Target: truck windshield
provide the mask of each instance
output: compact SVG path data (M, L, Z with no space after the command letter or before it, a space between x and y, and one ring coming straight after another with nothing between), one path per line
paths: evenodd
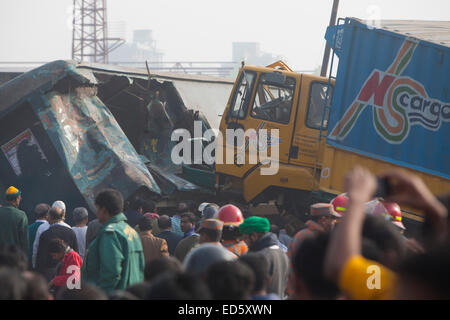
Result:
M262 74L260 78L258 85L254 103L251 113L252 117L282 123L289 123L294 93L296 83L295 78L286 77L283 83L274 83L266 80L266 74Z

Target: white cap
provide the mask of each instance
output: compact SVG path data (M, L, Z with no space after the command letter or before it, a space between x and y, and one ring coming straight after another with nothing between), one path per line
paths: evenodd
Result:
M205 203L201 203L198 208L199 213L200 212L204 212L202 211L211 203L203 202Z
M65 213L66 209L66 206L64 202L59 200L57 201L55 201L52 205L53 208L59 208L63 210Z

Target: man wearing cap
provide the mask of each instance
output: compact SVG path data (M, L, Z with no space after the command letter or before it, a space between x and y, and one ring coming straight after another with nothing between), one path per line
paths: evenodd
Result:
M50 227L40 235L39 244L36 256L35 265L35 269L46 277L49 282L52 279L56 272L57 262L54 261L49 251L50 244L52 240L58 238L62 240L74 250L78 252L78 246L76 234L71 228L71 227L64 222L65 214L61 207L54 206L49 213L49 219Z
M270 280L267 290L268 293L274 293L281 297L285 296L284 292L287 284L289 265L289 260L287 256L279 246L276 235L269 232L270 228L270 221L266 218L254 216L244 219L244 222L239 226L239 230L243 237L244 241L248 244L249 252L256 252L265 256L269 262Z
M224 225L222 221L215 219L206 219L201 221L200 226L197 232L200 236L199 240L199 244L207 243L216 244L214 245L223 246L220 242L222 235L223 225Z
M24 211L18 209L21 201L21 191L11 185L6 191L5 197L6 199L7 205L0 208L0 245L14 245L21 248L28 255L28 220Z
M86 208L82 207L78 207L73 210L73 220L75 225L71 228L75 233L77 240L78 248L78 252L82 260L84 260L86 248L86 238L88 218L88 212Z
M199 205L198 210L200 214L200 216L202 220L207 219L211 219L216 218L216 216L218 212L220 207L216 204L214 203L210 203L204 202Z
M306 228L303 229L297 232L289 246L288 252L288 256L291 261L294 252L296 252L303 240L307 237L317 232L327 232L333 229L337 219L341 218L342 216L334 210L333 204L329 203L319 203L311 205L310 209L310 213L311 219L305 223ZM292 263L289 274L289 279L288 283L287 294L290 295L293 293L293 280Z
M244 256L248 251L248 247L245 241L241 240L241 235L239 231L239 225L244 222L244 218L242 213L240 209L232 204L228 204L220 208L217 214L217 218L223 222L224 224L222 232L222 245L228 250L238 256Z
M341 218L341 215L335 211L332 204L324 203L319 203L311 205L310 209L310 213L311 219L305 223L306 228L303 229L296 233L292 242L289 247L289 258L292 254L296 250L305 237L318 231L331 231L335 224L337 219Z

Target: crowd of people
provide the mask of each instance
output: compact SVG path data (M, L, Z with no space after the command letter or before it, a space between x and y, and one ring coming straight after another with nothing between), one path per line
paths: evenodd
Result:
M124 207L124 199L118 190L106 189L95 196L96 218L89 221L88 209L81 207L67 213L64 200L57 200L51 205L43 203L37 204L34 211L35 222L29 225L27 214L20 209L21 191L12 185L5 191L5 202L0 211L0 299L23 300L101 300L176 299L199 300L368 299L450 299L450 220L448 216L450 196L435 197L420 178L402 170L387 172L382 176L391 182L392 192L383 199L374 197L377 181L374 175L364 168L356 167L346 175L346 193L335 197L330 203L316 203L311 205L307 220L303 227L289 235L281 218L277 224L271 223L267 217L244 214L238 206L231 204L219 205L212 203L181 202L171 215L161 214L153 201L135 198ZM420 233L414 238L405 237L401 210L403 206L423 212L424 218ZM73 227L65 222L66 214L70 214Z

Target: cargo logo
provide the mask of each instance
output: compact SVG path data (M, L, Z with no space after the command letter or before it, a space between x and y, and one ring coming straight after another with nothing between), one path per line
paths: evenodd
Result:
M331 132L330 138L341 140L345 138L354 126L365 107L372 106L374 127L379 135L388 142L394 144L402 143L408 135L412 125L418 124L429 130L437 131L443 122L450 122L450 103L430 98L422 85L409 77L401 76L401 74L410 62L418 44L410 40L406 40L399 51L393 63L386 72L375 69L364 84L357 97Z

